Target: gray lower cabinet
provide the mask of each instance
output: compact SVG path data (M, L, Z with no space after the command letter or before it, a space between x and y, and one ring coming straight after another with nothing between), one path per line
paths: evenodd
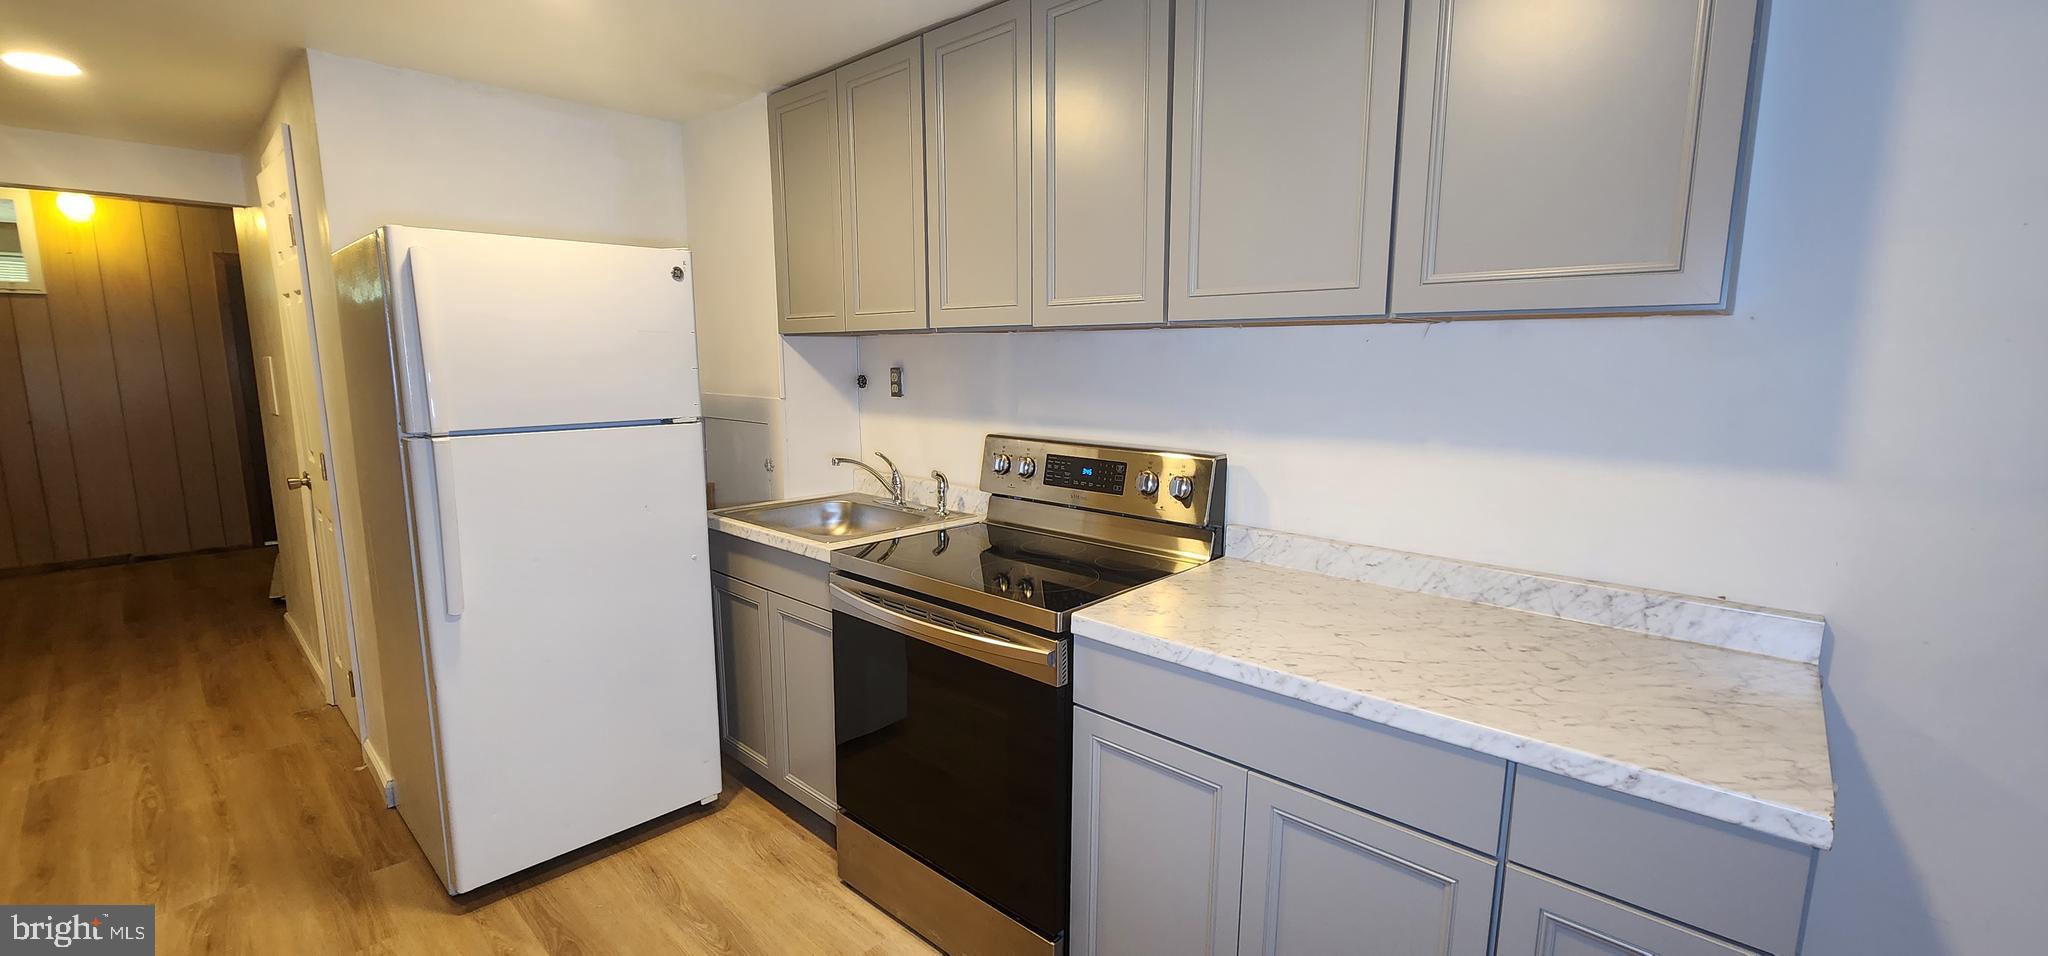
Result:
M1075 708L1072 951L1077 954L1312 954L1354 951L1485 956L1496 865L1489 859L1099 714Z
M1724 303L1757 17L1757 0L1560 0L1535 7L1521 0L1418 0L1410 5L1391 298L1399 314L1718 308Z
M1371 815L1254 773L1249 776L1238 953L1247 954L1315 954L1349 952L1485 956L1496 866L1493 861Z
M769 596L769 641L774 690L774 747L770 758L771 780L780 788L829 820L836 817L836 749L833 674L832 618L830 612L772 592Z
M833 687L832 619L829 611L724 574L714 573L712 591L719 680L721 731L725 748L736 760L827 820L836 820L836 746Z
M1074 710L1072 894L1070 944L1073 956L1121 956L1223 954L1237 951L1239 894L1248 772L1243 768L1079 707Z
M717 657L721 732L727 751L743 764L765 777L769 776L774 741L771 645L769 639L769 593L762 588L713 572L712 594Z
M1497 953L1501 956L1756 956L1754 952L1510 864L1504 883Z

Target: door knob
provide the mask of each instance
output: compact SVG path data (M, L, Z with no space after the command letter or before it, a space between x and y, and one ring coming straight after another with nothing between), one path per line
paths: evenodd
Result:
M310 487L311 479L309 473L303 473L299 476L288 476L285 480L287 488L293 490L302 489Z

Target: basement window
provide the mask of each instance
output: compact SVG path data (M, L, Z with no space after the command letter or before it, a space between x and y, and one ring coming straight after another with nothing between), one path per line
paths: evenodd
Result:
M32 207L27 189L0 188L0 293L43 294L45 287L34 226Z

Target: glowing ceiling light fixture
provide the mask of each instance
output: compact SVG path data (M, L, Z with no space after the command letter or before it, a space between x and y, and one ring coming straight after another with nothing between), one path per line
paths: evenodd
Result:
M25 51L10 51L0 54L0 61L13 68L34 74L58 77L74 77L82 74L82 69L70 60L55 55Z
M91 220L95 210L95 201L90 195L68 192L59 194L56 198L56 204L60 212L73 221L82 223Z

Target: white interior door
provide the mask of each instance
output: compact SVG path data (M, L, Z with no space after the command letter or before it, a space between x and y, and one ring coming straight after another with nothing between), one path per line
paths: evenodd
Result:
M410 292L399 307L405 431L414 434L439 434L558 425L699 418L700 412L689 255L684 251L389 226L386 238Z
M344 553L329 465L330 442L320 372L317 334L307 297L304 227L291 166L289 128L281 125L265 148L258 175L258 188L265 218L279 313L280 354L264 372L285 378L290 407L283 412L291 417L297 455L296 471L284 477L291 503L278 511L292 513L305 529L303 553L294 557L306 562L316 606L296 620L299 627L317 630L314 642L320 649L319 673L330 703L336 704L360 740L364 722L356 675L356 657L343 569Z
M443 794L451 851L450 884L458 893L718 793L718 735L700 424L671 424L406 440L418 511L419 550Z

